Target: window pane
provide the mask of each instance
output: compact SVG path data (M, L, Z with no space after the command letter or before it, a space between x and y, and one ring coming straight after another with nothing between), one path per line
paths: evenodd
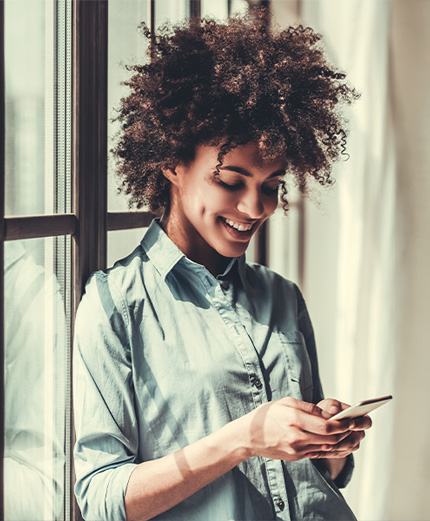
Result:
M5 90L6 112L6 198L5 213L10 216L43 214L70 211L70 176L65 176L65 172L70 170L70 118L71 42L70 33L71 0L5 0Z
M174 23L182 21L189 16L189 0L155 0L155 27L157 28L165 22Z
M201 0L201 11L202 17L213 17L217 19L226 19L228 16L228 1L226 0L214 2L213 0ZM246 0L231 0L230 5L230 15L239 14L244 14L248 8L248 4Z
M65 440L69 438L69 422L64 419L70 416L69 397L69 356L70 264L65 259L70 259L70 237L5 242L5 321L5 435L4 474L5 520L45 520L64 519L64 498L68 488L65 478L69 470L69 449L64 450Z
M213 17L217 19L226 19L228 16L228 4L227 0L215 2L211 0L201 0L201 13L202 17Z
M231 15L238 14L245 14L248 8L248 2L245 0L232 0L231 3Z
M149 26L149 0L109 0L108 57L108 113L109 119L108 140L108 147L110 151L114 146L121 126L115 121L121 98L128 95L128 88L121 83L128 80L132 73L128 72L124 66L128 65L145 63L147 59L147 47L146 40L138 29L140 22L145 21ZM176 22L187 17L188 11L188 3L184 0L155 0L155 28L167 21ZM117 191L122 181L115 175L115 161L110 154L108 166L109 170L108 181L108 212L128 211L128 198Z
M147 229L148 228L138 228L134 229L108 232L107 257L107 264L110 268L117 261L129 255L140 243Z
M108 32L109 37L108 48L108 115L109 119L108 134L108 148L112 149L115 139L120 127L115 119L121 98L127 95L129 89L121 83L130 79L132 73L128 72L124 66L140 63L145 63L147 46L146 40L138 29L139 24L143 21L147 22L148 4L147 0L109 0L108 7L109 11ZM128 199L123 195L118 193L120 181L115 174L115 162L111 156L107 165L109 169L108 184L108 212L128 211Z

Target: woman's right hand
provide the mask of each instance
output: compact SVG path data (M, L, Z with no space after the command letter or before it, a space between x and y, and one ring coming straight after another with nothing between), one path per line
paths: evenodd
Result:
M336 445L348 436L355 427L354 422L347 420L329 422L326 414L317 405L288 397L264 404L241 418L241 424L242 435L246 437L244 442L251 456L259 456L290 461L296 461L307 457L308 455L327 451L329 457L331 452L336 450Z

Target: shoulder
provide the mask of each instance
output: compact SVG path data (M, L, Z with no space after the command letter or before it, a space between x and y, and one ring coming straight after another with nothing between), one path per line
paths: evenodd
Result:
M142 278L142 273L146 270L147 257L140 244L135 250L126 257L115 262L113 266L105 270L100 270L93 273L89 278L85 287L85 294L94 292L98 288L100 289L108 287L114 292L125 297L136 284L136 279Z
M141 299L145 293L138 287L143 285L143 281L146 261L146 254L139 245L131 254L115 263L111 268L94 272L87 280L81 301L78 311L78 316L84 313L90 316L94 316L100 311L109 318L117 314L121 314L127 323L129 319L129 309L133 302L137 297Z
M283 293L296 299L300 293L298 286L292 281L285 278L278 273L267 267L256 263L245 263L245 280L247 285L252 288L266 289L276 294L279 293Z

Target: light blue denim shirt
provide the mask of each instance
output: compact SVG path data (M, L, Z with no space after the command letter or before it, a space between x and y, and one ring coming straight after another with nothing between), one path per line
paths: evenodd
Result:
M75 460L77 480L75 490L84 519L91 521L125 521L124 495L130 475L137 464L164 456L200 439L266 402L288 396L315 402L322 399L313 332L303 298L295 285L263 266L246 264L244 257L232 260L224 273L215 279L203 266L188 260L154 220L136 251L106 272L97 272L89 280L76 319L74 361L74 400L76 433ZM302 520L356 520L336 486L321 466L307 459L292 463L253 456L176 506L155 518L162 520L201 521ZM350 464L338 483L342 487L349 478Z

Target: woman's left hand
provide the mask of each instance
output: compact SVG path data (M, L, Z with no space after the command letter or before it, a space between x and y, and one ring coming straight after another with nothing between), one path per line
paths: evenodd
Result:
M330 473L332 479L336 479L343 470L347 456L358 449L361 441L365 435L364 430L370 428L372 424L370 417L366 415L361 417L355 418L350 420L350 434L334 446L329 447L324 451L310 455L309 457L315 459L323 459ZM349 405L334 399L324 399L317 404L322 410L327 419L348 407Z
M365 437L365 430L371 427L372 422L369 416L365 415L350 420L350 434L342 440L337 445L328 446L327 450L313 454L308 457L315 458L320 458L339 459L344 458L359 448L361 440ZM334 399L327 398L321 401L317 404L318 406L323 412L327 419L336 414L342 410L346 409L349 405Z

